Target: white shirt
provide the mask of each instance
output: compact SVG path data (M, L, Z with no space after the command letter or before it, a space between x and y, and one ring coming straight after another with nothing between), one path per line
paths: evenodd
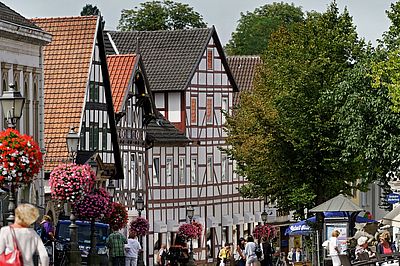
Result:
M41 264L43 266L49 266L49 260L47 252L44 246L42 241L37 233L31 228L14 228L17 244L19 249L22 254L23 264L25 266L33 266L33 254L37 251L39 255ZM14 246L12 233L9 226L1 227L0 234L0 254L4 252L6 248L13 250Z
M247 242L245 246L245 250L244 251L246 258L248 258L252 256L256 256L255 254L256 244L253 242Z
M330 241L329 246L329 254L332 255L338 255L338 250L337 252L338 246L338 242L337 237L331 237L329 241Z
M137 238L131 239L133 238L129 238L127 241L127 243L125 246L125 253L126 257L138 258L138 254L141 249L141 246Z

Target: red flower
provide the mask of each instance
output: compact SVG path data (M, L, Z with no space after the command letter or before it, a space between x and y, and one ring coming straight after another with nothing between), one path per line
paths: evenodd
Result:
M98 219L103 218L110 215L111 209L111 198L109 194L102 188L96 189L80 198L80 199L73 203L73 207L76 214L78 218L83 220L87 219L89 220L94 219Z
M188 239L197 239L201 237L203 229L202 225L199 223L194 221L190 224L191 223L185 223L181 225L180 226L178 230L178 235L187 240Z
M22 135L16 130L10 128L0 133L0 185L6 181L11 181L17 183L30 183L39 172L43 163L42 154L38 145L31 136Z
M148 220L142 217L137 217L137 218L131 221L129 231L131 232L133 231L134 233L135 231L138 236L144 236L148 234L149 232L149 224Z
M276 236L276 232L274 227L270 225L266 224L264 225L258 225L254 228L253 232L253 236L257 239L265 238L267 239L271 239L275 237Z
M119 230L123 228L127 225L128 221L128 214L127 210L125 206L118 202L113 202L111 206L111 210L108 215L104 217L103 222L108 223L113 230Z

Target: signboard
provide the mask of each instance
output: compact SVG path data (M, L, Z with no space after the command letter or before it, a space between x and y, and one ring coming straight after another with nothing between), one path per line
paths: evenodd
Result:
M400 202L400 194L394 193L390 193L392 194L388 194L387 197L387 202L390 204L395 204Z

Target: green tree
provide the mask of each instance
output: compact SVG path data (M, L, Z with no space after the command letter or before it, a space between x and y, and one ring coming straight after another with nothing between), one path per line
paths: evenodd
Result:
M275 3L275 2L255 9L253 12L241 13L241 17L238 22L236 30L232 33L232 37L225 47L228 54L231 55L259 55L267 48L271 33L272 33L282 26L289 27L294 23L302 22L304 19L303 13L300 7L296 7L292 4L282 3Z
M122 10L121 15L117 29L123 31L129 31L136 30L140 31L171 30L194 28L204 28L207 26L204 22L202 16L187 4L178 3L168 0L162 1L152 1L141 3L140 6L133 9L126 9Z
M280 208L288 210L298 210L318 204L340 193L350 194L354 188L365 188L365 183L358 184L360 171L358 157L353 153L344 159L345 140L340 139L342 132L338 122L334 107L341 106L333 93L341 88L344 77L348 76L364 53L364 43L359 41L352 19L346 10L340 15L336 4L332 3L324 14L310 13L303 23L299 23L290 30L282 27L272 34L268 47L263 56L263 64L259 71L254 91L243 95L240 105L234 116L227 120L228 143L232 147L226 151L238 162L238 172L249 180L249 184L240 188L242 195L250 197L256 196L263 197L268 196L270 200L276 200Z
M82 16L101 15L100 14L100 10L96 7L98 6L94 6L90 4L86 4L83 8L80 14Z

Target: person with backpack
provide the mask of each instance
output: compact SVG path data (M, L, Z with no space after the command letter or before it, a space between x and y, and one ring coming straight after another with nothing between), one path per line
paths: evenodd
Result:
M249 235L247 239L247 242L245 246L245 251L244 251L246 258L246 265L249 266L256 266L258 259L256 254L256 250L257 246L254 240L253 236Z
M52 218L48 215L44 215L40 224L40 236L45 246L51 245L51 241L53 241L55 240L54 233L54 227L52 222Z

